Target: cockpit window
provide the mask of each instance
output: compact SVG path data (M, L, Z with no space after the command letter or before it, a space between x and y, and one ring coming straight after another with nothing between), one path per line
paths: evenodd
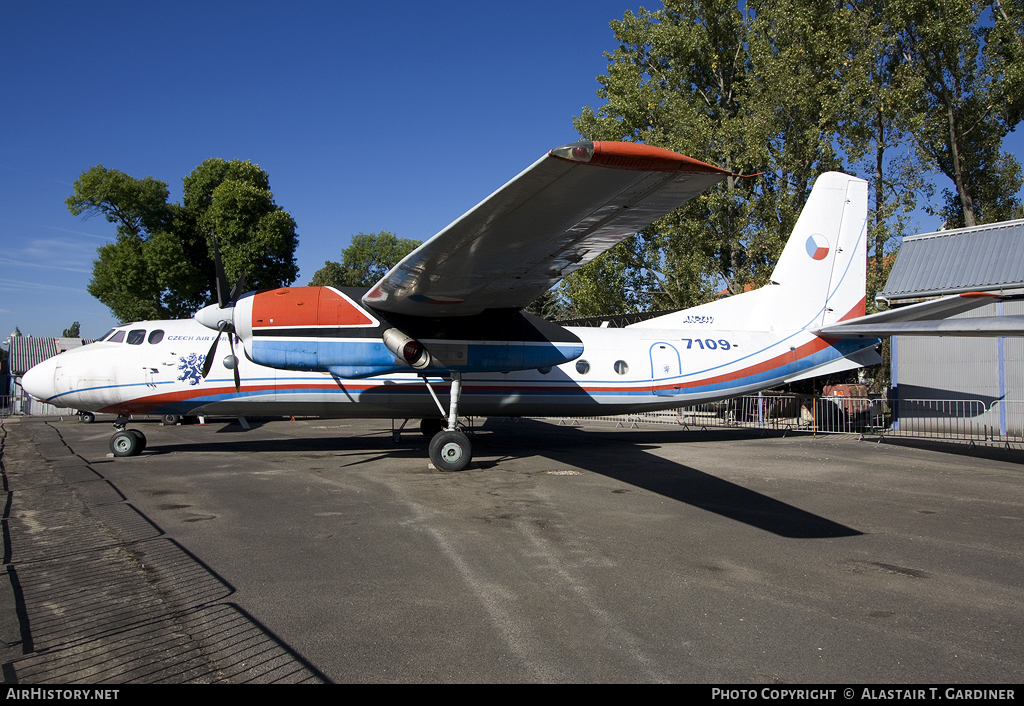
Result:
M115 329L111 329L104 334L98 339L96 340L101 341L103 341L107 339L111 334L115 332Z
M130 345L140 345L145 339L146 331L143 329L138 329L136 330L132 330L128 333L127 342Z
M161 342L164 335L164 331L158 329L153 331L149 334L148 341L149 344L157 344Z
M119 330L114 333L109 339L108 342L119 343L123 341L125 336L125 331Z

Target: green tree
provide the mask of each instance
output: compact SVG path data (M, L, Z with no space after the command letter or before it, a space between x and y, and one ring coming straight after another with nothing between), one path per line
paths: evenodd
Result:
M62 337L67 338L78 338L80 335L80 326L79 322L75 321L68 329L63 330Z
M232 282L244 271L250 289L267 289L292 283L298 274L294 256L297 240L295 221L273 201L267 173L248 161L208 159L184 179L183 204L168 203L167 183L148 177L142 180L98 165L80 175L66 204L73 215L102 215L117 226L116 240L99 248L88 291L111 309L115 316L122 321L186 317L216 298L212 238L217 237L228 277Z
M565 300L561 295L558 289L554 288L549 290L540 296L523 310L527 312L549 321L559 321L574 317Z
M102 214L108 222L115 223L119 234L132 235L142 237L167 227L172 217L172 212L167 203L168 193L167 184L152 177L136 179L117 170L110 170L100 164L81 174L74 186L74 192L65 202L72 215L82 215L86 218Z
M1008 219L1020 213L1021 205L1015 195L1022 185L1021 166L1014 156L1001 151L1003 137L1020 122L1022 107L1022 75L1024 16L1020 2L975 3L968 0L893 0L893 10L902 19L897 41L904 60L920 80L916 107L921 116L921 127L917 134L917 147L926 161L953 182L953 190L944 190L945 203L939 211L951 228Z
M636 141L668 148L740 171L761 163L750 151L751 145L738 137L746 131L746 116L740 103L749 70L747 43L750 17L728 0L701 0L695 3L667 3L664 10L627 12L622 20L610 23L620 47L608 56L608 74L598 77L598 96L606 102L597 112L588 107L573 123L585 139ZM751 183L731 176L723 188L716 188L646 230L635 242L619 246L569 277L563 290L583 316L658 308L671 308L699 303L743 268L742 240L749 225ZM607 293L598 298L598 292L613 283L620 288L615 296Z
M573 123L586 139L638 141L672 149L724 167L736 173L724 182L647 229L633 245L618 248L567 278L564 291L577 308L590 308L575 298L613 283L633 289L603 298L607 305L630 304L630 310L690 306L709 300L723 285L738 293L748 282L765 283L818 173L840 166L834 147L840 93L847 65L851 12L811 0L751 0L740 7L735 0L697 0L693 2L666 2L664 10L627 12L623 20L610 23L620 47L609 56L608 74L598 77L603 105L597 112L587 107ZM743 178L741 172L763 172L759 179ZM609 280L604 269L611 267L619 276Z
M874 295L884 284L891 265L896 244L904 234L920 197L931 197L932 191L924 178L927 170L913 146L913 137L920 129L921 120L916 108L916 97L919 91L919 79L903 59L897 38L903 20L888 0L863 0L854 4L858 22L850 29L854 33L844 91L838 98L836 111L840 116L838 138L848 160L845 170L867 179L870 191L868 236L867 291L866 303L870 314L875 312Z
M734 176L645 230L632 244L614 249L567 278L562 290L577 308L618 307L619 311L687 306L706 301L725 285L733 293L766 282L819 173L836 168L868 178L872 191L869 256L872 281L877 283L920 198L932 194L927 177L930 169L949 176L955 187L940 210L952 226L1019 216L1020 164L1000 149L1003 136L1019 123L1024 107L1024 0L992 0L975 5L966 0L746 0L673 0L655 12L642 9L610 24L619 47L608 55L608 74L598 77L601 108L586 108L573 122L585 139L635 141L665 147L744 173L760 172L756 180Z
M325 266L315 273L310 283L311 286L356 287L371 287L402 259L420 245L421 241L409 239L400 239L387 230L374 234L360 233L352 237L351 244L342 251L342 262L325 261Z

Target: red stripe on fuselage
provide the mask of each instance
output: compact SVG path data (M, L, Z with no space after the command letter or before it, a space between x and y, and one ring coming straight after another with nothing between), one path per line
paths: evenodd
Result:
M525 392L549 392L553 394L576 391L591 394L631 392L641 393L675 389L685 389L725 383L782 367L830 347L830 343L818 336L799 347L765 361L730 373L691 381L655 384L651 380L629 385L590 385L569 381L560 385L514 384L499 385L491 384L476 384L471 380L465 381L467 391L498 393L516 391ZM183 401L200 397L230 395L236 392L232 384L221 387L199 387L158 394L111 405L95 411L110 413L143 414L165 403ZM385 386L379 382L346 382L343 388L333 381L324 383L312 382L277 382L273 384L243 385L242 392L248 395L264 392L293 391L335 391L340 390L363 391ZM408 381L389 386L395 391L405 391L413 387L427 391L423 383ZM863 315L865 302L863 297L840 321ZM443 391L448 386L442 383L434 386Z

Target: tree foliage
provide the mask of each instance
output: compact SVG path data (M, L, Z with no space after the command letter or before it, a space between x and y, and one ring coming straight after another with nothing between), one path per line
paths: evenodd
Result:
M889 11L899 16L897 44L919 83L915 108L922 118L916 146L925 164L949 178L954 188L945 190L941 213L950 227L968 226L1011 218L1020 205L1014 197L1021 184L1021 167L1014 157L1001 151L1002 138L1020 121L1022 104L1020 73L1024 54L1021 50L1021 8L994 3L976 4L967 0L894 0Z
M190 316L195 310L216 300L213 240L216 236L230 282L244 272L250 289L267 289L292 283L299 274L293 253L297 245L296 224L289 214L274 203L267 173L249 161L207 159L183 180L183 203L168 203L167 184L152 177L138 179L100 164L83 173L74 185L74 193L65 202L71 214L86 217L101 215L117 226L116 240L99 248L88 291L111 309L121 322Z
M723 287L734 293L766 282L819 173L835 168L867 178L872 190L870 249L874 279L878 279L919 198L929 195L928 170L949 176L955 185L940 210L951 225L968 222L971 213L982 222L1012 217L1019 209L1020 168L1013 156L1001 152L1001 138L1021 120L1024 67L1022 0L996 0L976 6L965 0L859 0L824 2L820 0L676 0L655 11L641 9L610 23L619 47L608 54L608 73L598 77L601 108L585 108L573 123L585 139L635 141L669 148L753 177L734 176L568 277L560 291L578 311L596 314L690 306L710 300Z
M310 283L311 286L356 287L371 287L403 258L420 245L421 241L409 239L400 239L394 234L388 231L381 231L375 234L360 233L352 237L351 244L342 251L342 262L325 261L325 266L315 273Z

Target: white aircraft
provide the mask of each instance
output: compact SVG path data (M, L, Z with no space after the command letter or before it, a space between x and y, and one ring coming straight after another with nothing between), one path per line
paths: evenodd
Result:
M991 300L988 295L956 296L864 318L867 183L845 174L820 175L767 287L617 329L559 327L520 310L578 267L725 178L728 172L670 151L632 143L582 142L555 149L413 252L364 294L324 287L288 287L240 295L241 281L227 298L223 272L218 275L218 303L199 311L193 320L140 322L117 327L96 343L52 357L23 375L23 389L50 404L119 415L110 445L115 456L135 455L145 447L145 436L126 426L130 414L225 415L308 415L326 417L424 418L420 428L431 437L430 458L439 470L461 470L471 461L471 443L458 427L458 416L587 416L655 410L719 400L810 377L878 363L877 336L911 332L923 335L1020 335L1019 322L1007 333L1008 318L938 321ZM215 374L216 347L224 342L232 349ZM235 339L241 342L245 357L234 356Z

